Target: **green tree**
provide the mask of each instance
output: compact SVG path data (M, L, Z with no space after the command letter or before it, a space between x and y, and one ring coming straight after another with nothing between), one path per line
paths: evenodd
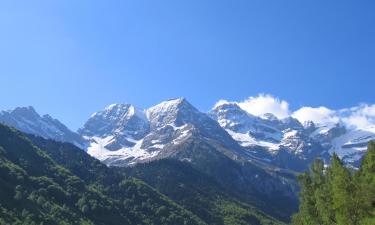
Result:
M336 223L335 218L334 210L333 209L332 194L329 182L327 173L330 173L324 169L324 162L318 159L313 162L311 169L313 184L315 203L315 207L318 214L317 219L320 224L328 225L332 225Z
M331 188L332 191L333 207L337 224L341 225L350 224L354 225L359 224L360 216L360 212L358 202L356 199L357 194L357 188L352 176L350 172L343 164L339 158L335 153L332 158L332 162L330 174Z
M368 144L368 150L361 164L360 170L355 177L357 186L356 198L358 202L360 211L361 221L362 224L375 224L375 142L373 141Z
M298 178L299 181L301 185L300 198L301 200L298 214L294 215L292 222L294 224L313 225L320 224L320 222L318 212L315 206L316 202L315 199L313 183L312 178L309 173L302 173Z

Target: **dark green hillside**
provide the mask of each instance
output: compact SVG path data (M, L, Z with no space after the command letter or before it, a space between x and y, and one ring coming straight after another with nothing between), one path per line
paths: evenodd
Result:
M143 180L184 207L197 215L209 224L280 224L276 220L266 215L255 208L246 204L240 202L230 196L231 191L223 189L215 180L203 174L186 163L170 159L161 160L139 165L133 168L127 168L125 173Z
M105 225L116 224L205 224L199 218L158 193L141 181L134 179L123 179L104 166L81 151L74 153L78 149L70 145L47 141L43 142L40 138L37 144L44 147L49 151L44 151L32 144L30 140L21 133L8 127L0 125L0 224L101 224Z

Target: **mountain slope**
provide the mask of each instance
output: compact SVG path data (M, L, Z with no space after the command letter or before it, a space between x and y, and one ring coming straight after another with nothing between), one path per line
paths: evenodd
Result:
M158 190L197 215L209 224L228 224L229 221L234 224L278 224L276 221L253 207L243 203L234 198L230 190L225 190L212 178L203 174L197 170L193 168L187 163L169 159L164 159L129 168L125 168L126 173L130 176L140 178Z
M68 168L64 167L65 163L59 164L39 148L35 147L30 140L21 133L0 124L0 179L2 184L0 188L0 222L4 224L22 223L37 224L42 222L46 224L176 224L205 224L191 213L177 205L140 181L131 179L122 179L114 174L110 179L111 186L105 187L102 178L89 178L95 174L110 175L109 169L100 165L97 161L87 156L80 159L70 158L66 163ZM54 152L53 156L63 162L67 144L55 143L47 141L45 147ZM96 166L86 166L78 169L75 165L81 161L87 160ZM69 145L71 154L86 154L82 151L78 151L73 145ZM39 145L43 145L43 141L39 141ZM60 151L58 154L55 150Z

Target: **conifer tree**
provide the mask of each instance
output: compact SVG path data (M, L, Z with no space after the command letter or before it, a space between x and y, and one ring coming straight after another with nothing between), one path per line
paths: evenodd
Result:
M313 179L314 192L315 202L315 206L318 213L319 220L319 224L330 225L336 224L335 217L333 209L332 200L332 195L331 190L327 176L327 171L325 171L324 164L323 160L316 159L311 167L311 171Z
M332 155L331 166L325 169L324 164L321 160L317 160L312 164L310 173L305 173L298 177L301 185L300 202L300 211L292 217L292 224L299 225L308 225L312 224L317 225L375 225L375 142L370 142L367 152L361 164L359 171L352 171L345 167L342 162L336 154Z
M349 224L354 225L358 224L358 209L356 206L354 198L355 194L355 185L353 184L352 177L349 171L343 164L339 158L335 153L332 158L330 178L333 202L333 208L335 212L335 217L338 225L344 225Z
M361 164L360 170L357 174L356 179L356 183L358 188L356 198L358 202L360 213L361 220L361 224L375 224L375 142L373 141L368 144L368 150Z
M299 209L299 213L294 216L292 220L293 225L294 224L313 225L319 224L318 212L317 211L315 207L315 201L313 185L312 179L309 173L302 173L298 178L301 185L300 198L301 200Z

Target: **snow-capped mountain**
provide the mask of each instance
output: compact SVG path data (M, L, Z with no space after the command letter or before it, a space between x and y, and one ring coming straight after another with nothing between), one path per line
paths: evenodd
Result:
M279 119L271 114L266 114L262 116L255 116L250 114L241 108L237 103L224 101L216 105L209 113L231 136L254 156L261 160L273 163L279 166L300 170L305 168L313 160L317 157L321 157L328 162L331 154L335 153L347 163L356 166L367 149L367 144L370 140L375 139L375 129L369 129L365 130L356 128L349 129L341 123L329 123L315 124L310 121L302 125L297 119L290 117L283 119Z
M248 151L249 155L266 162L270 162L279 166L299 170L306 165L305 160L309 159L313 159L318 156L322 148L317 141L309 137L309 135L305 130L304 126L297 120L291 117L280 120L272 114L268 113L260 117L255 116L248 113L244 110L236 103L226 102L222 102L221 104L217 104L208 114L217 121L240 145Z
M0 113L0 123L6 124L6 125L14 127L26 133L32 134L46 138L55 140L63 142L67 142L72 143L81 148L85 148L85 141L81 136L74 132L68 129L66 126L56 119L47 114L42 116L37 113L33 107L29 106L30 107L18 107L12 110L2 111Z
M109 137L113 137L110 143L106 145L106 150L115 151L125 147L132 147L149 132L149 122L144 111L137 108L129 104L112 104L102 111L94 113L84 125L85 126L77 131L84 137L94 137L97 139L108 139Z
M204 113L200 112L184 98L165 101L146 110L142 110L138 109L133 106L124 104L114 104L109 106L104 110L93 114L91 117L79 131L91 143L88 149L88 153L110 165L124 165L133 164L137 162L147 161L159 158L163 158L175 155L179 149L175 148L194 136L209 139L229 148L234 152L241 151L240 146L212 119Z
M349 128L344 125L340 123L335 124L323 124L313 125L314 129L310 128L311 132L310 136L316 140L319 140L326 151L331 155L335 153L345 162L354 166L358 166L361 159L367 150L367 146L368 142L375 139L375 127L361 128Z

